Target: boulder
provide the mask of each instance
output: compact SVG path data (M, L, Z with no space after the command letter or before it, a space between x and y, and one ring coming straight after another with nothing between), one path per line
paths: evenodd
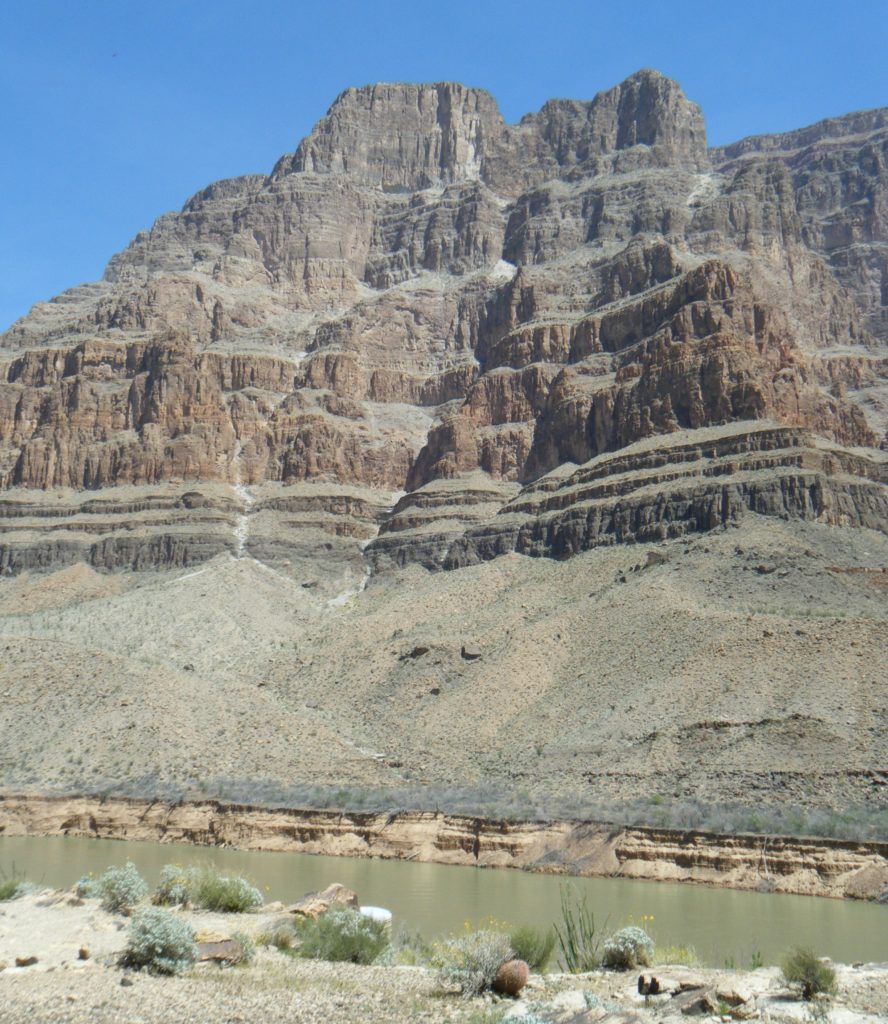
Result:
M302 917L314 919L323 915L334 905L348 906L359 910L359 901L356 893L339 883L333 883L321 892L308 893L301 900L287 908L288 913Z
M482 651L476 645L470 644L464 644L461 648L461 656L464 660L471 661L480 659L482 656Z
M641 974L638 979L637 988L639 994L644 995L674 994L682 990L682 985L678 980L659 975L649 974Z
M495 992L502 995L517 996L526 985L529 977L529 969L527 963L518 959L514 959L505 962L498 969L493 982L492 987Z
M677 994L671 1003L671 1007L679 1010L682 1014L690 1016L701 1016L718 1014L719 1008L718 1000L714 988L693 989Z
M740 1006L749 1002L752 997L751 993L732 987L725 986L717 988L716 993L718 1000L732 1007Z
M21 968L31 966L38 962L38 957L31 955L33 956L15 957L15 966Z
M222 939L224 940L198 943L198 962L214 962L222 964L233 964L241 962L245 957L245 950L243 944L235 939Z

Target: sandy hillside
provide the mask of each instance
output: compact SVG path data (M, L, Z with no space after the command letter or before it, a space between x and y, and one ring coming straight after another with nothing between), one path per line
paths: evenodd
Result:
M741 526L669 544L605 547L563 562L512 555L455 572L431 573L417 567L371 580L367 589L331 603L252 559L222 556L197 571L114 576L81 567L0 582L2 780L5 788L221 791L244 799L273 792L305 795L318 782L344 787L357 800L365 787L427 790L429 801L455 804L465 797L513 808L528 794L542 807L566 804L579 810L617 799L771 802L841 807L884 802L877 771L886 754L888 573L865 571L888 566L888 537L874 532L749 518Z

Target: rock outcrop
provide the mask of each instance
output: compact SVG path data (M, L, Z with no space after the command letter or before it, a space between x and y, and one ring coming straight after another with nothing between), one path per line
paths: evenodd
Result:
M405 811L389 814L268 808L212 801L170 803L121 798L14 796L0 796L0 834L11 836L82 836L232 846L244 848L493 867L515 867L534 872L688 882L729 888L863 899L877 898L888 882L888 846L884 843L744 834L724 835L690 829L622 828L602 823L570 821L491 821L467 816ZM357 895L336 883L323 892L312 894L286 910L301 916L317 916L334 903L357 906Z
M561 557L602 542L656 538L736 519L746 511L887 529L884 460L888 422L888 113L872 111L708 151L702 114L673 80L643 70L590 101L552 100L516 125L505 124L491 95L459 84L379 85L345 91L293 154L280 158L272 173L216 182L158 221L110 261L104 279L38 305L0 338L0 513L15 525L0 541L0 568L13 573L83 560L106 570L190 565L227 551L281 564L325 559L329 550L305 524L317 513L359 578L367 565L453 567L510 550ZM652 442L664 452L697 451L675 474L642 472L633 453ZM714 449L707 438L712 429L725 431Z

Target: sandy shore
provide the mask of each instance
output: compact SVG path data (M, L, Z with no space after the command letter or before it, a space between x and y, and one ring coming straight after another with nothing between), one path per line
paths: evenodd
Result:
M183 976L171 978L124 971L116 963L126 941L127 919L103 911L96 900L82 900L65 891L35 893L0 905L0 1003L2 1024L230 1024L287 1024L421 1021L484 1024L524 1017L560 1024L600 1021L653 1021L671 1017L682 1020L681 1000L667 995L647 1000L637 993L637 973L595 972L587 975L535 974L520 1000L462 999L442 985L435 971L417 967L367 967L296 959L270 947L261 947L251 965L224 968L202 963ZM810 1021L810 1008L787 990L776 967L744 972L663 965L652 968L660 977L712 989L721 1007L710 1019L751 1019L771 1022ZM839 992L829 1009L832 1024L871 1024L888 1019L888 964L837 965ZM231 915L179 911L197 931L230 935L237 931L257 936L281 913L276 911ZM16 958L37 957L31 966L15 967ZM89 950L89 959L78 959L81 946ZM731 1018L726 1008L729 995L734 1002Z

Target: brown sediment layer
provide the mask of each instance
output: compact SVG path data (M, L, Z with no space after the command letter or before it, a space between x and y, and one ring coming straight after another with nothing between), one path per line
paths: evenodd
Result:
M208 801L176 803L133 798L102 799L88 796L7 796L0 796L0 835L73 836L170 842L344 856L371 857L487 867L508 867L553 874L690 882L730 888L850 898L875 898L888 888L888 843L743 834L727 835L690 830L621 826L589 822L507 822L433 812L369 813L263 807Z

